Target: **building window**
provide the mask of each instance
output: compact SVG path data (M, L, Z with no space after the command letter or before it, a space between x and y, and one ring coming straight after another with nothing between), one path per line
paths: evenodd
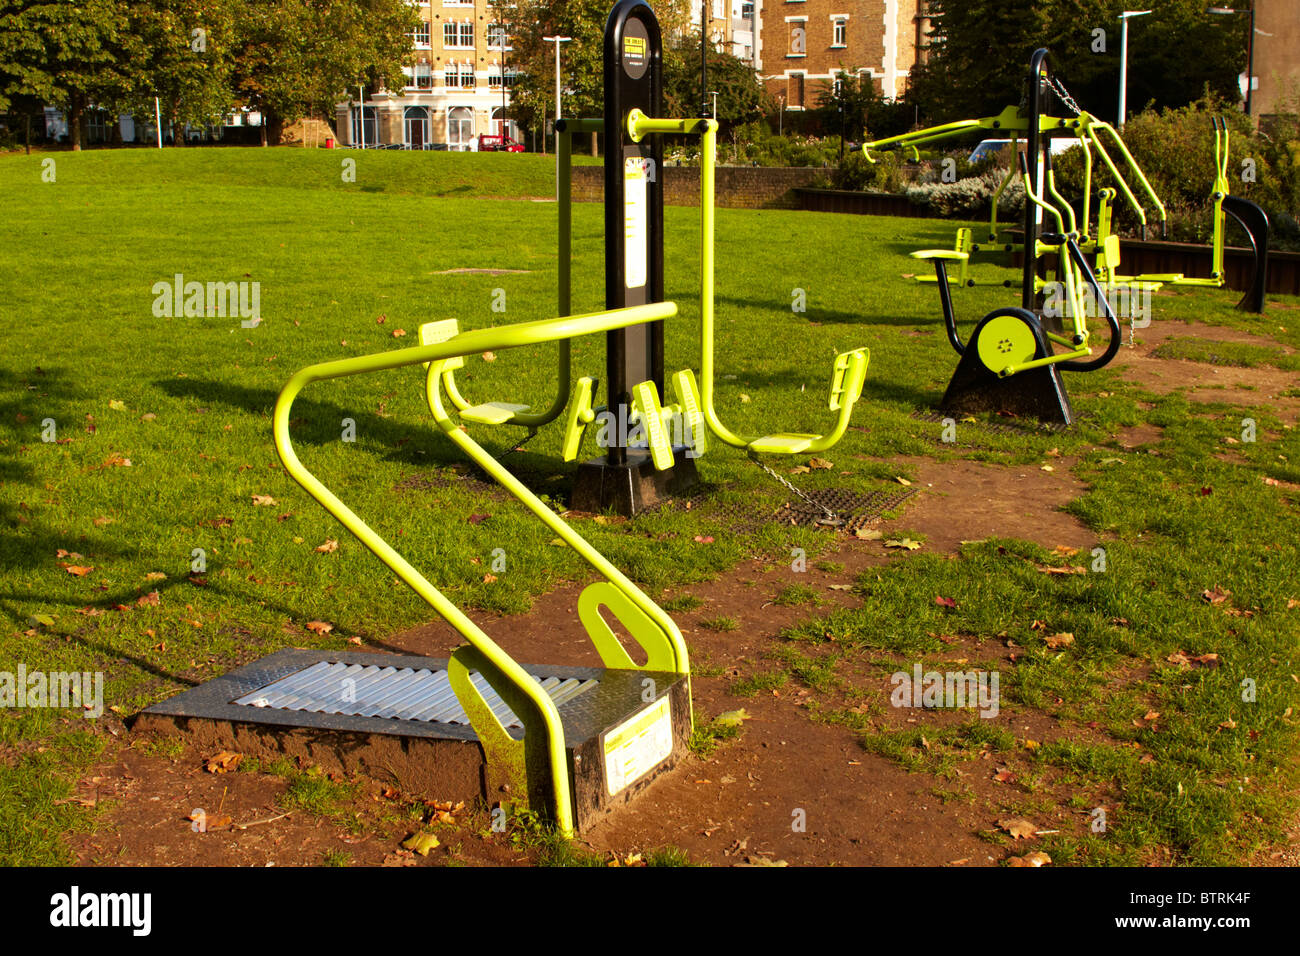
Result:
M444 37L443 44L445 48L474 48L474 24L470 22L459 23L449 22L444 24Z
M801 21L791 22L788 56L801 57L806 55L806 31L805 22Z
M805 104L804 99L804 74L800 73L795 73L790 75L789 80L789 95L787 101L790 109L803 109Z
M833 33L832 47L839 48L847 47L847 27L848 23L847 19L837 18L832 21Z
M454 107L449 110L447 118L448 141L451 148L464 150L469 148L473 135L473 111L467 107Z
M472 63L461 64L460 71L460 87L463 89L472 89L476 86L474 68Z
M509 50L513 48L507 45L508 37L506 25L501 23L492 23L487 26L486 36L488 49L493 50L499 50L504 49Z
M442 4L444 7L451 6L473 6L473 0L442 0Z
M432 68L430 64L426 62L420 62L415 65L414 71L415 87L419 89L426 90L432 89L433 83L432 72Z
M450 88L459 88L459 68L457 64L449 62L444 66L444 86Z
M418 24L413 33L408 34L411 38L413 45L419 49L426 49L430 48L431 42L431 28L430 23L425 20Z
M744 2L741 6L741 15L744 20L752 20L754 15L754 4L751 2Z

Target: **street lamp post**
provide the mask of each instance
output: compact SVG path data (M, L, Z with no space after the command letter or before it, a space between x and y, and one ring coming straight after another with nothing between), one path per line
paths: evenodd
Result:
M543 37L544 42L555 42L555 91L556 95L555 114L555 121L557 125L561 117L561 43L568 42L573 38L563 36L557 35ZM556 137L556 200L559 201L559 167L558 144L558 128L555 133Z
M1151 14L1150 10L1143 11L1124 11L1119 18L1122 23L1118 119L1118 127L1123 128L1126 118L1127 53L1128 37L1128 22L1130 18Z
M1254 37L1256 33L1256 14L1255 5L1252 1L1249 11L1250 17L1250 23L1248 41L1248 60L1246 73L1245 94L1245 114L1250 117L1252 110L1252 94L1254 83L1253 67ZM1244 11L1229 7L1210 6L1206 8L1207 13L1215 15L1233 15Z

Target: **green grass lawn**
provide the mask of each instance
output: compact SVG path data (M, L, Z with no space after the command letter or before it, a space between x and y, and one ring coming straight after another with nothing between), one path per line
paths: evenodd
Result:
M0 669L103 670L107 703L124 715L282 646L345 646L430 619L428 610L282 472L272 443L270 414L278 389L302 365L412 345L421 322L454 317L467 329L555 315L555 204L502 198L551 196L553 159L535 156L212 149L0 156L0 209L7 249L0 334ZM955 559L919 553L862 583L869 599L861 612L818 612L795 640L815 641L831 626L851 638L839 645L933 652L934 616L970 635L1019 634L1038 618L1080 636L1068 653L1032 657L1003 688L1017 702L1096 723L1158 755L1153 770L1132 750L1040 754L1073 772L1111 781L1133 797L1116 837L1057 849L1076 860L1135 860L1157 843L1189 863L1238 859L1281 824L1294 747L1295 656L1300 578L1294 494L1260 480L1300 481L1300 441L1266 408L1204 406L1150 395L1108 371L1068 379L1080 424L1067 433L981 431L977 448L936 444L938 426L911 417L937 402L956 362L940 327L935 287L904 281L910 249L949 245L954 223L791 212L718 211L718 411L731 428L750 433L822 430L833 356L864 344L873 355L854 430L827 455L836 467L795 478L802 486L878 490L909 474L896 455L1040 461L1049 449L1084 454L1078 473L1091 487L1075 511L1108 542L1108 573L1064 580L1034 573L1032 547L971 545ZM305 464L453 599L466 607L518 611L560 581L584 578L587 566L514 503L463 477L464 465L431 423L416 369L314 385L295 405L294 441ZM93 813L65 804L69 779L104 743L85 720L53 709L0 713L0 862L59 862L66 852L53 834L93 824ZM627 524L580 522L578 529L631 577L666 597L751 555L825 548L827 535L772 526L748 535L708 512L655 514ZM667 368L698 367L698 211L667 209L667 294L681 305L668 330ZM539 347L468 360L460 383L471 400L550 402L552 351ZM249 329L236 318L155 316L153 285L177 275L202 282L260 282L261 325ZM775 508L788 496L739 452L715 444L699 464L704 478L757 508ZM574 311L603 307L602 208L575 207ZM1157 320L1261 330L1261 319L1233 311L1234 293L1202 290L1156 299ZM561 507L574 467L558 462L559 429L547 429L510 463ZM1119 456L1104 447L1121 427L1146 422L1166 428L1159 456ZM1009 302L1005 289L963 290L956 301L967 330L984 311ZM1158 738L1128 726L1124 704L1140 699L1170 715ZM1229 460L1212 454L1248 410L1261 438ZM1172 651L1221 654L1223 667L1188 675L1163 663ZM602 374L603 342L574 344L576 374ZM523 432L475 428L487 448L503 454ZM1235 618L1197 598L1216 585L1231 590ZM1300 322L1262 329L1281 345L1300 348ZM495 548L505 549L508 568L486 584L483 572ZM1117 692L1114 675L1137 662L1152 670ZM960 609L945 613L916 596L954 594ZM1259 687L1255 705L1238 702L1244 678ZM446 274L453 269L517 269L505 275ZM355 182L343 182L342 160L355 159ZM327 637L305 628L317 619L335 626ZM54 160L55 182L42 182L42 160ZM341 441L345 418L355 422L355 442ZM791 311L801 289L808 311Z

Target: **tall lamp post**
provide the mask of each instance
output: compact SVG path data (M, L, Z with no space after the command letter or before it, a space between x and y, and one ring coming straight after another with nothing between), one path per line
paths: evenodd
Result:
M562 116L561 105L561 49L560 44L564 42L570 42L572 38L563 36L557 35L543 37L543 42L555 42L555 93L556 97L555 112L555 121L557 125ZM558 143L558 129L556 134L556 201L559 202L559 166Z
M1250 117L1252 110L1252 94L1255 78L1253 72L1253 59L1254 45L1253 41L1256 30L1255 24L1256 20L1255 4L1252 2L1248 11L1227 7L1211 6L1207 7L1206 12L1213 15L1234 15L1238 13L1249 12L1250 20L1248 43L1248 60L1246 73L1245 94L1245 114Z
M1126 118L1127 55L1128 35L1128 23L1131 18L1151 14L1150 10L1143 11L1124 11L1119 18L1122 23L1120 73L1118 115L1118 127L1123 128Z

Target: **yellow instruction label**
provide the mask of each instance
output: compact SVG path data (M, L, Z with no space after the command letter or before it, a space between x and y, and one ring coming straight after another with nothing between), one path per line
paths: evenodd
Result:
M647 193L647 178L644 162L640 157L625 158L624 171L625 257L625 285L628 289L645 287L647 279L648 206Z
M608 793L612 797L644 775L672 753L673 739L669 697L665 696L649 708L641 712L607 735L604 744L606 777Z

